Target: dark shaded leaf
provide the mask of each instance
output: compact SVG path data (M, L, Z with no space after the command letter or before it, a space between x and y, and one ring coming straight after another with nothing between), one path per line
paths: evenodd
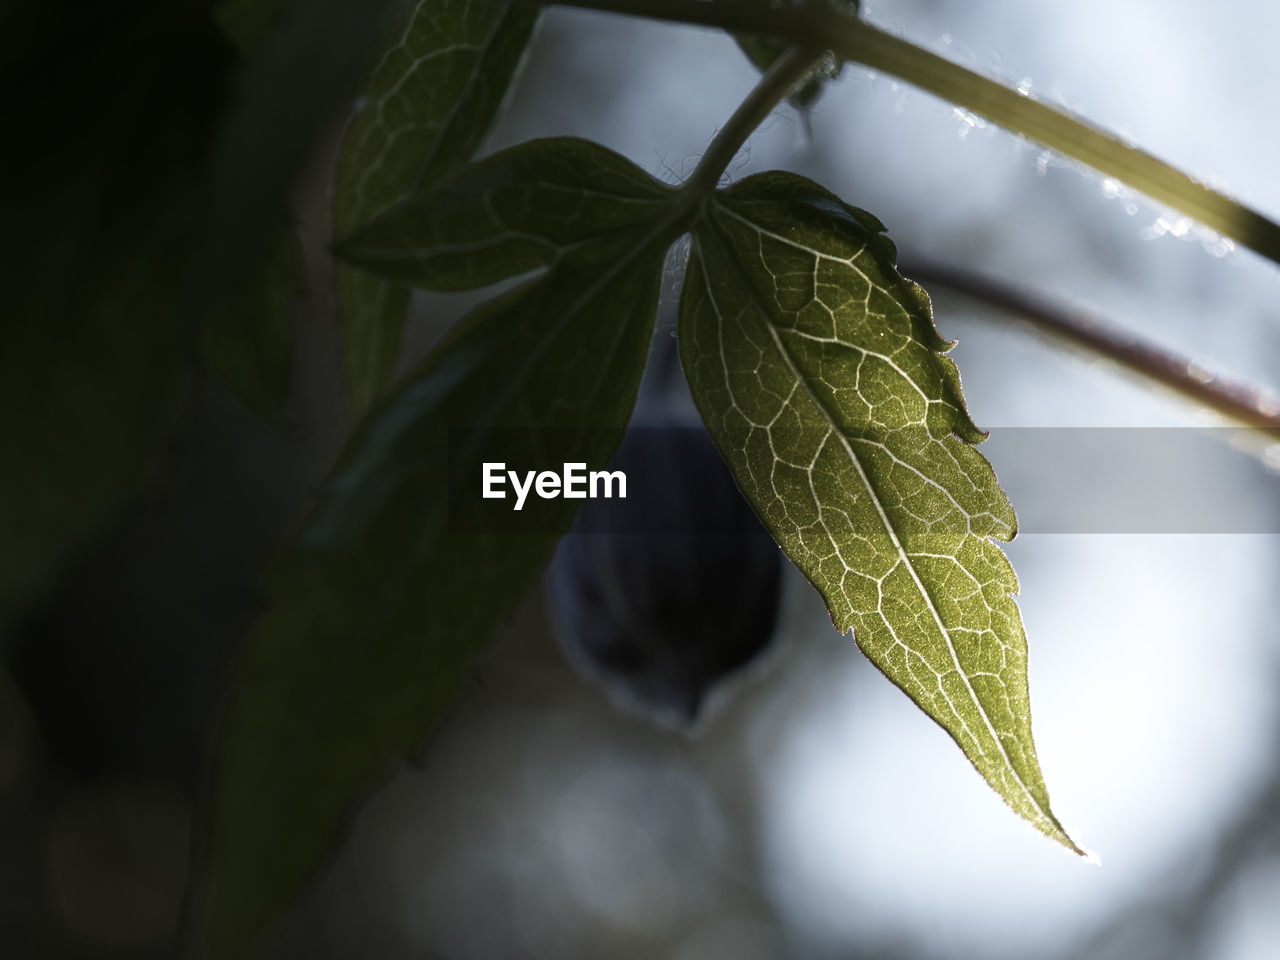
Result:
M606 465L625 429L645 361L666 248L676 233L662 216L601 235L587 257L553 257L551 269L478 309L451 331L431 356L368 414L341 457L296 545L279 558L268 580L273 606L247 640L216 776L212 878L206 921L215 960L244 957L272 919L285 907L329 850L351 805L394 760L413 751L455 698L472 661L533 581L572 519L578 500L544 501L538 524L524 533L460 532L451 525L448 485L451 459L467 460L472 439L501 427L508 460L533 468L569 461ZM433 235L442 248L464 241L447 231ZM613 225L618 215L605 207L594 212ZM462 448L449 446L462 427ZM466 220L436 218L462 228Z
M597 144L576 138L551 138L524 142L469 166L416 197L402 202L337 247L337 256L377 276L432 290L459 290L480 287L573 258L576 263L609 262L614 248L602 240L661 218L675 192L617 154Z
M338 168L334 204L334 235L342 238L412 192L430 184L445 173L470 160L505 97L507 87L520 62L539 13L536 7L483 0L424 0L418 4L401 37L381 59L366 86L362 106L347 131ZM351 403L356 412L365 408L388 383L398 353L408 300L406 290L340 266L336 278L344 339L345 366Z

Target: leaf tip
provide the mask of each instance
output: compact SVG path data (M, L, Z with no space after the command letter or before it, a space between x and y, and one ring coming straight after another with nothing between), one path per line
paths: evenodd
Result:
M1062 844L1071 853L1080 858L1084 863L1096 866L1101 866L1101 858L1098 853L1076 842L1063 829L1061 840Z
M1044 812L1052 826L1052 830L1043 830L1046 834L1059 843L1068 851L1087 863L1100 866L1101 861L1100 856L1094 851L1074 840L1071 834L1052 812L1046 808Z

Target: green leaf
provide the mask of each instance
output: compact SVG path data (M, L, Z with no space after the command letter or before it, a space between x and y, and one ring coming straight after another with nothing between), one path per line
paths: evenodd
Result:
M339 257L380 277L431 290L459 290L480 287L572 258L576 263L607 262L614 256L611 246L600 242L612 235L659 222L672 204L674 191L615 153L593 142L574 138L530 140L471 165L400 204L340 244L335 251Z
M414 750L458 694L470 664L536 577L577 510L578 500L543 501L536 525L515 534L480 525L461 528L449 498L450 473L500 427L503 453L514 468L536 469L563 462L607 464L627 424L647 354L666 249L678 231L661 205L648 204L656 183L613 153L543 143L516 150L531 159L556 154L582 185L577 198L565 193L561 202L578 210L575 230L598 239L588 249L545 258L549 268L475 311L367 415L339 460L297 542L276 561L267 580L273 606L247 639L217 764L210 889L204 919L214 960L244 957L324 858L354 802L390 764ZM416 252L428 263L469 239L473 222L416 205L413 216L437 225L433 245ZM451 191L433 192L443 206L462 203L462 184L476 186L470 204L484 208L504 189L475 171L494 171L493 160L455 177ZM602 202L588 187L603 173L596 165L625 174L637 193ZM653 215L636 219L632 207L641 200ZM515 257L507 268L528 269Z
M860 648L881 671L951 735L993 789L1036 828L1079 853L1051 811L1032 738L1027 684L1025 636L1016 603L1017 577L995 540L1011 540L1017 520L988 463L972 445L985 437L967 415L955 365L941 353L950 346L935 330L927 295L895 270L896 253L878 221L797 175L768 173L746 179L711 199L695 228L681 305L679 338L682 361L701 416L750 502L781 546L823 596L837 628L852 631Z
M424 187L471 158L493 120L522 57L539 12L536 7L481 0L421 0L397 43L387 52L372 73L364 94L364 104L347 131L338 165L334 205L334 236L345 236L415 190ZM352 408L362 411L390 381L408 304L408 291L339 267L336 280L344 340L345 367Z
M279 414L287 397L292 348L292 310L303 289L302 257L295 231L290 227L280 230L272 245L270 255L260 266L256 277L231 307L209 321L203 330L202 351L207 367L250 411L266 418Z

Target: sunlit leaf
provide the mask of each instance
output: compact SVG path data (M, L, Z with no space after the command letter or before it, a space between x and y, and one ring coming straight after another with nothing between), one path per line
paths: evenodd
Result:
M483 0L424 0L418 4L402 35L376 66L365 89L362 106L347 131L338 167L334 204L334 235L342 238L401 199L470 159L494 118L524 52L538 14L536 7ZM356 411L366 407L389 381L398 351L408 300L407 291L340 266L335 277L342 320L345 363L350 399Z
M588 154L565 147L561 183L579 186L556 194L573 217L548 218L546 237L594 237L590 246L541 258L548 268L461 320L429 358L368 413L342 455L296 543L277 559L267 580L273 606L247 639L216 772L212 878L205 922L215 959L242 957L323 860L352 805L394 761L413 751L456 697L469 665L532 583L582 501L544 500L536 525L515 534L482 523L460 529L448 495L450 472L492 428L501 428L504 455L512 464L536 469L568 461L607 465L626 427L646 359L666 249L675 235L662 206L648 203L657 184L603 147ZM474 218L454 216L472 183L471 205L489 207L504 190L488 177L498 159L466 170L435 195L448 216L416 204L413 222L433 223L432 242L415 253L428 263L471 241ZM604 202L592 187L603 174L597 164L625 175L633 190ZM515 255L489 277L536 265ZM551 148L538 143L525 151L535 159ZM640 200L650 218L633 215ZM531 214L520 225L538 232Z
M879 222L797 175L772 173L749 178L715 196L695 229L681 304L680 349L693 394L709 430L745 493L772 534L823 596L837 628L850 631L867 657L950 734L989 784L1021 815L1050 837L1077 850L1052 813L1032 741L1023 626L1014 599L1018 580L996 541L1012 539L1017 522L990 466L973 445L984 437L966 412L957 372L933 323L927 295L895 271L895 253Z

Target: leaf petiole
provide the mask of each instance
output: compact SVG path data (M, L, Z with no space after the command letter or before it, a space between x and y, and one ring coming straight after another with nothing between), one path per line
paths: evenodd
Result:
M723 173L748 138L781 102L811 71L824 54L818 49L792 46L780 55L715 136L690 177L682 186L679 193L691 207L716 187Z

